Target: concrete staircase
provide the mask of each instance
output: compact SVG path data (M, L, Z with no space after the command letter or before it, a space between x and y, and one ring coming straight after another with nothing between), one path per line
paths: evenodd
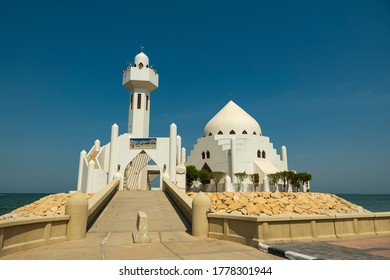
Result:
M106 232L131 232L136 231L136 227L137 215L140 210L146 213L148 217L149 231L154 232L189 231L190 225L188 222L176 207L170 202L170 198L162 191L128 191L124 190L117 193L87 233Z

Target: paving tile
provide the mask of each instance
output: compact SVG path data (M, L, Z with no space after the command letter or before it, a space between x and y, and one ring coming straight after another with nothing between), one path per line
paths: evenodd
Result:
M187 255L183 255L183 259L186 260L257 260L260 259L256 256L242 252L231 252L228 254L221 252L213 252L215 253L194 254ZM265 257L271 257L268 259L272 259L275 257L271 256L268 256L268 255Z
M368 253L371 254L375 256L379 256L383 257L387 259L390 259L390 250L380 250L376 251L372 251Z
M134 244L130 246L109 246L105 247L104 252L105 258L110 260L131 259L136 259L141 260L161 258L177 258L178 256L176 255L162 244L158 243L140 243L138 244Z

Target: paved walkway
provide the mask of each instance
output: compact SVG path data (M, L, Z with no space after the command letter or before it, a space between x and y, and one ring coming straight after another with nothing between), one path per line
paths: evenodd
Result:
M90 229L85 240L63 242L3 256L0 259L46 260L98 260L102 259L119 260L123 259L156 260L162 259L175 260L207 260L212 259L225 260L229 259L234 260L276 260L282 258L262 252L254 248L226 241L203 238L194 238L188 233L190 229L189 223L185 219L172 204L164 192L156 191L120 191L114 197ZM149 229L152 241L151 243L133 243L132 232L136 230L136 220L138 211L144 211L148 215Z
M327 241L303 242L276 243L266 244L286 251L292 251L314 257L319 259L332 260L390 260L390 235L378 236L370 237Z

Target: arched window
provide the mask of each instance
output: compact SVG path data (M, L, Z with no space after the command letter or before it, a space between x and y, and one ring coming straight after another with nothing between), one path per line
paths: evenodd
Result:
M264 150L262 153L262 158L266 158L266 154Z
M212 133L210 131L209 136L212 136Z
M206 153L206 157L209 158L210 158L210 152L208 150Z
M257 152L257 158L261 158L261 151L259 149Z
M257 135L257 134L254 130L253 135Z
M143 68L143 63L142 62L140 63L139 64L138 66L140 70L141 69Z
M137 94L137 109L141 109L141 94Z
M246 130L245 130L241 133L244 134L248 134Z
M229 134L232 134L230 135L235 134L236 134L234 130L231 130Z
M218 135L222 135L223 133L224 132L220 131L219 130Z
M206 154L205 156L205 152L202 152L201 156L203 160L204 158L205 160Z

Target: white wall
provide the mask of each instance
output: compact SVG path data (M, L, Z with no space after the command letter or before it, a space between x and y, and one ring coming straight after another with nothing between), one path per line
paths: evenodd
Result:
M234 172L245 172L251 175L259 170L254 170L253 161L256 160L266 161L272 163L278 170L283 171L285 166L273 145L270 141L269 137L256 135L237 135L215 135L199 138L188 158L186 165L194 165L197 169L201 169L206 162L213 171L220 171L229 173L230 163L230 157L228 152L230 148L230 138L235 137L237 145L236 151L237 151L236 169ZM257 158L257 150L265 151L266 155L265 159L261 158ZM201 157L202 152L205 152L210 151L211 157L203 159Z

